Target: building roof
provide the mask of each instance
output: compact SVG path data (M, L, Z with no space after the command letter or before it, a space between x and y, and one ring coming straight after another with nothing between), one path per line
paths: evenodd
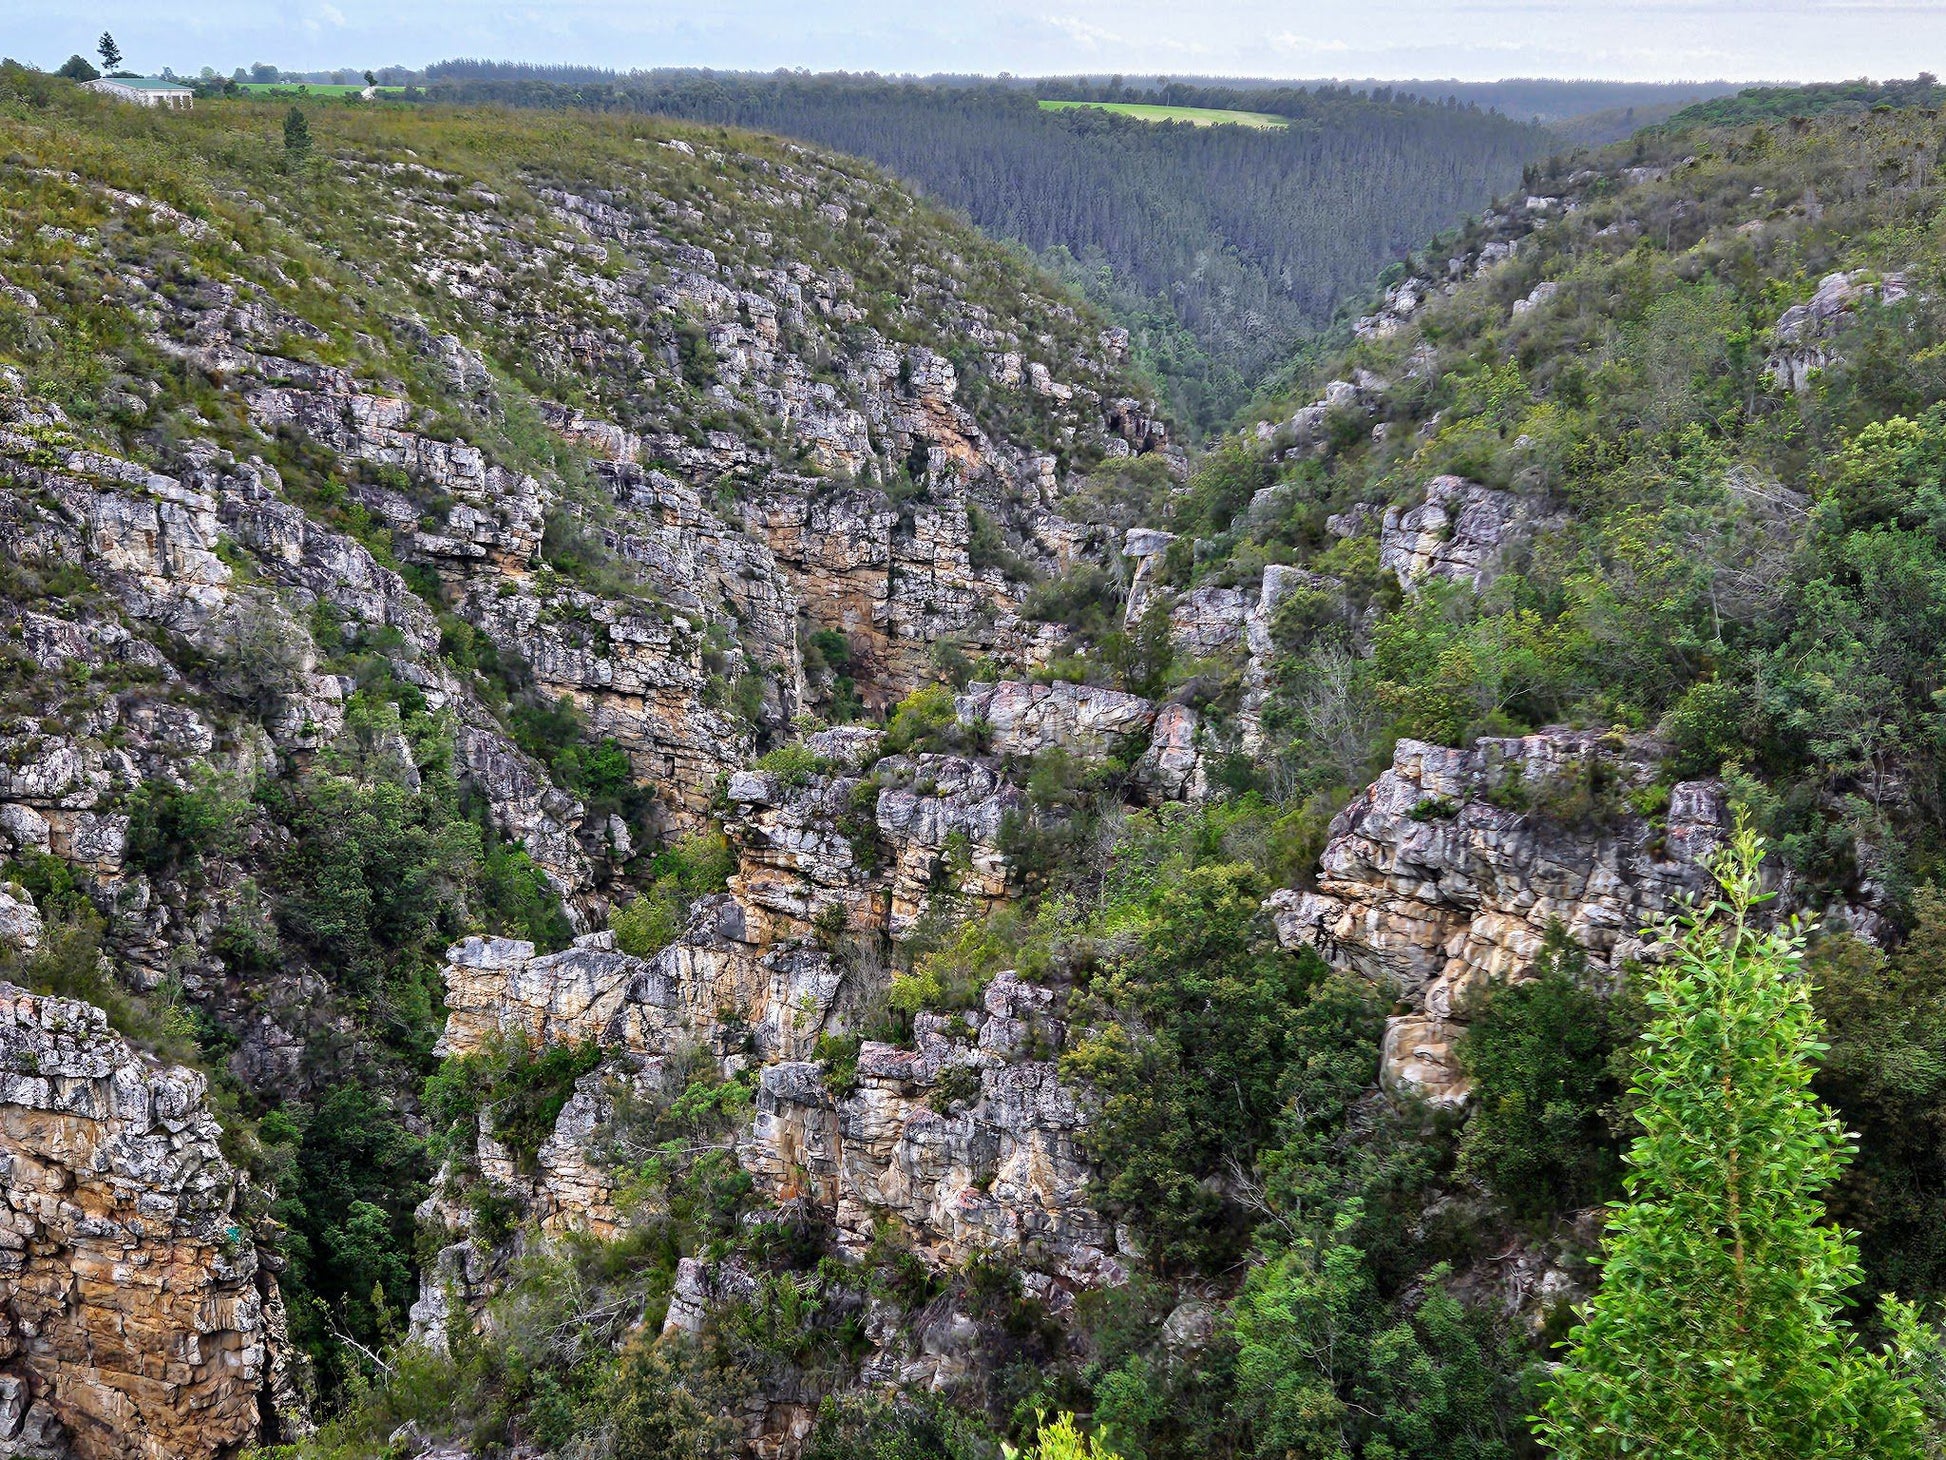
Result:
M102 77L102 81L115 86L147 92L190 92L190 88L173 81L156 77Z

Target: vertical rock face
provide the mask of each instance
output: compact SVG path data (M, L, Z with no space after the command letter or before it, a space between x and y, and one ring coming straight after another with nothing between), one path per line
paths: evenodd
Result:
M963 1016L920 1015L912 1051L867 1041L859 1052L857 1089L834 1094L816 1063L782 1062L766 1066L759 1081L756 1118L740 1149L745 1164L767 1187L788 1199L808 1200L831 1216L841 1247L862 1254L885 1219L897 1219L929 1256L950 1264L983 1250L1032 1251L1035 1265L1063 1284L1086 1288L1126 1277L1112 1228L1092 1207L1089 1186L1094 1171L1079 1146L1088 1111L1081 1093L1062 1084L1054 1060L1036 1054L1054 1048L1051 1011L1057 995L1007 973L995 977L978 1010Z
M111 1031L101 1011L77 1001L43 997L0 983L0 1454L70 1454L78 1460L183 1460L230 1455L263 1437L260 1398L277 1363L270 1338L282 1305L236 1210L237 1176L221 1154L201 1075L146 1059Z
M1464 1028L1467 998L1490 979L1530 977L1552 923L1590 953L1590 966L1611 974L1645 950L1644 927L1683 896L1709 887L1707 863L1724 838L1728 816L1716 782L1678 782L1656 797L1657 749L1645 741L1578 731L1550 731L1519 738L1481 740L1465 751L1401 740L1392 767L1333 820L1314 892L1277 892L1269 905L1285 947L1311 946L1330 961L1395 989L1409 1009L1388 1021L1381 1075L1388 1086L1413 1088L1436 1100L1457 1104L1467 1093L1451 1047Z
M884 736L858 727L824 732L806 742L819 768L797 773L744 769L726 781L724 829L739 858L727 892L699 900L681 937L648 959L626 957L592 934L560 954L538 956L528 942L473 937L449 951L445 1053L464 1053L513 1031L543 1043L596 1042L609 1057L577 1087L529 1171L519 1172L481 1128L477 1175L517 1199L544 1232L626 1232L609 1160L614 1090L655 1085L671 1057L713 1056L724 1072L753 1075L754 1116L736 1137L736 1156L764 1196L827 1222L840 1250L862 1255L891 1223L923 1260L946 1270L989 1250L1014 1255L1036 1294L1059 1306L1079 1290L1123 1279L1129 1260L1111 1223L1095 1208L1085 1134L1091 1111L1085 1091L1062 1082L1057 1057L1063 1038L1061 993L1001 971L972 1010L917 1015L910 1049L856 1037L891 976L874 950L909 934L941 897L966 910L994 904L1013 893L1002 828L1007 816L1035 814L1009 768L1055 748L1084 760L1134 750L1169 717L1148 700L1084 686L1003 682L969 687L949 736L967 752L878 756ZM435 1341L455 1299L474 1305L492 1292L491 1262L471 1243L454 1243L424 1278L414 1328ZM670 1323L699 1323L713 1292L734 1289L735 1272L696 1269ZM873 1339L884 1348L867 1370L902 1374L909 1335L893 1326ZM465 1207L441 1187L424 1210L453 1232L468 1231ZM849 1039L856 1061L836 1070L826 1038ZM1131 775L1131 789L1149 790L1143 762Z

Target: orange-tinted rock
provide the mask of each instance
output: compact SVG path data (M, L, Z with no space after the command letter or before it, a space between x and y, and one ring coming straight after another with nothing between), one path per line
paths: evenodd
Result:
M78 1460L185 1460L226 1455L263 1438L259 1398L277 1361L271 1338L282 1326L275 1284L236 1213L239 1179L218 1148L218 1124L205 1106L203 1076L144 1056L111 1030L101 1010L77 1001L33 995L0 983L0 1447L66 1448Z

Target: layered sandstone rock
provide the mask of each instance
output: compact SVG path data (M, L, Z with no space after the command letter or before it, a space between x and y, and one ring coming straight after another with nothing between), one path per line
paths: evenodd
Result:
M522 1037L535 1044L584 1042L600 1037L616 1018L635 978L643 971L643 962L615 950L612 932L582 935L571 949L538 957L533 942L475 935L453 946L447 953L448 1020L436 1053L444 1057L472 1053L495 1038Z
M885 1217L897 1217L926 1254L956 1263L983 1249L1036 1253L1036 1265L1066 1283L1087 1287L1125 1277L1111 1226L1093 1209L1087 1188L1093 1172L1078 1143L1088 1115L1080 1094L1061 1083L1053 1056L1061 1038L1053 991L1025 983L1010 972L997 975L985 993L982 1008L965 1016L920 1015L912 1051L869 1042L859 1052L857 1089L835 1095L816 1063L784 1062L766 1066L759 1081L756 1118L741 1147L745 1164L768 1188L787 1199L808 1201L835 1224L841 1246L862 1253Z
M438 655L441 633L432 609L350 535L317 523L282 498L282 478L260 458L243 461L204 442L189 442L178 478L97 451L56 451L57 466L25 428L66 431L65 419L35 408L0 379L0 465L56 509L0 519L0 547L23 561L72 562L101 584L128 619L174 632L201 654L241 668L277 750L306 753L328 746L342 727L349 683L323 671L305 614L312 604L326 604L358 631L395 638L393 674L422 693L429 708L455 713L455 749L485 791L489 813L500 833L522 843L566 900L569 917L582 925L592 874L576 836L582 812L574 800L551 787ZM48 743L44 761L31 754L0 770L0 801L20 804L34 815L91 810L102 797L156 778L187 785L208 761L218 738L206 711L160 695L105 699L89 735ZM112 620L61 620L35 615L20 622L20 638L50 670L81 661L181 682L168 656ZM99 747L117 719L132 750L111 752ZM239 545L251 553L242 578L218 550ZM113 847L83 827L82 847ZM114 857L81 856L114 874Z
M1390 508L1385 513L1380 540L1380 564L1396 574L1402 587L1410 588L1429 576L1462 583L1477 590L1496 577L1504 562L1533 536L1538 514L1525 499L1444 474L1429 481L1423 501L1411 509Z
M270 1342L282 1316L274 1276L263 1268L237 1209L239 1179L222 1155L202 1076L143 1057L111 1031L98 1008L0 984L0 1451L23 1454L70 1453L79 1460L182 1460L229 1455L262 1437L276 1355ZM286 1408L286 1428L301 1416Z
M725 1074L755 1070L755 1120L738 1136L738 1157L770 1200L803 1206L831 1225L842 1248L862 1252L892 1219L927 1260L949 1267L991 1248L1025 1255L1048 1301L1124 1274L1115 1233L1090 1203L1083 1092L1062 1084L1055 1059L1062 1037L1055 992L1001 973L971 1014L918 1016L912 1050L868 1042L858 1051L856 1086L833 1090L821 1040L857 1030L883 997L891 974L876 953L882 939L905 937L941 896L974 911L1010 894L1001 826L1030 805L1002 768L1058 747L1086 761L1168 728L1137 764L1136 784L1159 796L1196 774L1193 714L1085 685L975 684L960 698L954 736L987 752L876 757L882 733L850 727L809 736L810 770L738 770L725 781L726 831L739 856L728 893L699 900L678 940L648 959L626 958L596 934L557 954L538 956L528 942L473 937L450 950L444 1054L465 1053L508 1033L545 1043L595 1041L609 1054L602 1068L582 1081L530 1170L518 1171L482 1123L476 1177L517 1198L543 1232L622 1232L611 1165L615 1090L656 1086L669 1059L713 1058ZM414 1325L427 1336L492 1292L493 1263L460 1242L428 1274ZM468 1210L441 1187L425 1210L454 1233L469 1230ZM728 1278L715 1273L671 1309L681 1326ZM892 1367L931 1360L903 1352L905 1334L883 1334Z
M1482 739L1465 751L1401 740L1392 767L1333 820L1314 892L1287 890L1274 894L1269 907L1285 947L1306 946L1396 992L1410 1010L1388 1021L1382 1079L1447 1103L1463 1100L1467 1089L1451 1048L1464 1026L1468 998L1489 979L1529 977L1554 924L1588 952L1591 969L1610 977L1649 946L1643 930L1684 896L1709 887L1707 863L1724 838L1728 819L1721 789L1715 782L1683 782L1669 788L1665 808L1646 816L1632 800L1657 782L1658 758L1652 743L1583 731L1548 731L1516 739Z

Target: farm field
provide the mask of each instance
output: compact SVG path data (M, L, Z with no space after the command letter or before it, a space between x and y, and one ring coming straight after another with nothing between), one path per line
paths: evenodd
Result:
M1200 126L1238 125L1259 129L1282 129L1290 125L1287 118L1267 113L1180 106L1131 103L1110 103L1055 100L1041 100L1038 105L1045 110L1065 110L1080 107L1092 107L1152 122L1180 121Z

